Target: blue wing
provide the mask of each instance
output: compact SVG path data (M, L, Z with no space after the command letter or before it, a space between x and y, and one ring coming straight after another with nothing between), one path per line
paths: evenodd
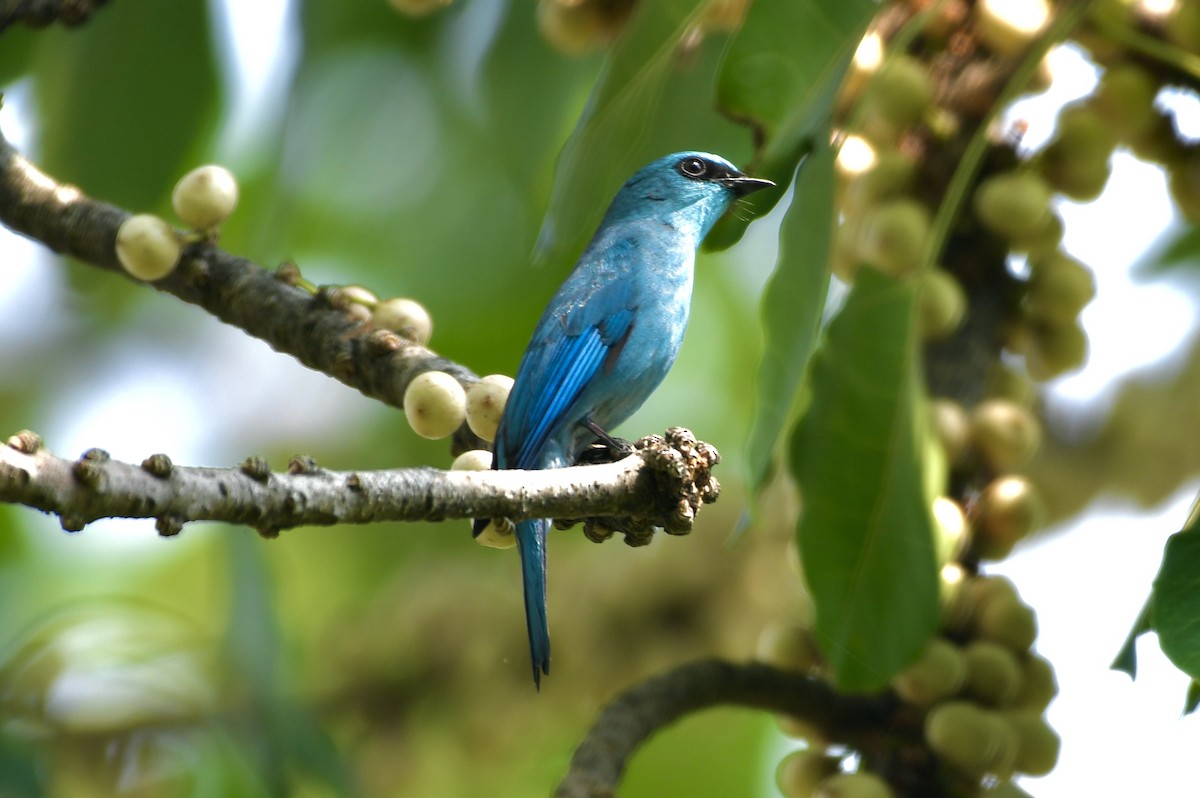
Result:
M588 290L573 298L570 291L561 292L542 319L520 365L513 389L508 398L498 440L497 466L504 468L540 468L546 465L540 461L548 441L566 425L577 423L586 415L587 409L576 407L577 401L601 371L610 371L633 328L636 307L632 302L628 280L610 278L598 286L588 286Z

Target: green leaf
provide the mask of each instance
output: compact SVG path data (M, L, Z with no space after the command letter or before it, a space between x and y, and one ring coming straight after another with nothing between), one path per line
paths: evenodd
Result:
M863 269L841 312L829 324L826 340L813 362L811 404L791 440L790 463L802 492L803 514L797 530L803 568L816 608L815 631L824 648L837 686L848 691L877 690L917 656L937 627L939 611L932 514L924 487L925 417L919 395L918 347L914 329L915 284Z
M1200 705L1200 682L1193 679L1189 684L1186 692L1184 709L1182 715L1193 714Z
M566 262L577 255L617 187L639 167L649 139L662 134L650 122L680 59L680 44L710 0L657 0L638 4L624 34L613 49L572 134L560 155L549 211L540 232L537 247L538 258L549 263ZM670 150L653 147L661 156Z
M751 488L758 491L768 478L777 442L788 421L815 345L829 284L827 264L833 226L834 150L825 145L803 162L797 177L794 198L781 225L779 259L764 292L762 309L765 343L756 384L757 407L747 446L747 464Z
M1143 634L1153 630L1151 619L1151 600L1147 599L1122 646L1109 668L1127 673L1131 678L1136 679L1137 662L1136 651L1136 640Z
M763 191L747 197L741 213L724 217L709 235L706 246L719 249L737 243L751 219L766 213L778 202L795 167L814 142L825 140L833 102L847 67L878 5L870 0L756 0L750 6L745 21L728 48L717 86L718 105L726 114L753 127L759 144L753 172L781 184L779 189Z
M212 135L217 119L218 82L206 3L189 2L112 3L80 30L68 30L56 27L45 30L39 45L36 82L42 137L38 162L57 178L78 184L87 194L139 211L153 211L169 194L193 152Z
M1153 626L1158 635L1161 648L1174 665L1193 678L1200 678L1200 525L1193 519L1185 529L1171 536L1167 541L1162 565L1155 579L1151 598Z
M1174 231L1173 236L1155 246L1154 252L1141 261L1135 269L1136 273L1146 277L1162 275L1183 268L1194 269L1200 265L1200 228L1189 225Z

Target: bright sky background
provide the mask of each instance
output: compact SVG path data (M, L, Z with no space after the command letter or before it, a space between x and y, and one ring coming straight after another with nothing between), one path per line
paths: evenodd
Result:
M1065 739L1060 764L1051 776L1023 783L1036 796L1180 794L1196 783L1194 756L1200 748L1200 719L1179 717L1188 680L1165 661L1152 635L1141 640L1137 683L1107 668L1146 597L1167 536L1182 525L1194 491L1193 486L1150 513L1111 502L1101 503L1063 534L1049 534L992 570L1009 575L1038 613L1041 630L1037 647L1057 668L1061 692L1048 717ZM180 463L228 463L282 430L318 434L311 417L336 417L339 403L358 399L326 378L308 373L263 347L242 348L243 334L232 329L202 354L190 354L153 334L152 319L134 320L109 352L91 355L106 368L88 376L94 399L84 406L70 393L52 411L46 432L61 453L77 452L95 444L99 428L116 457L137 460L150 451L169 451ZM1095 269L1099 294L1083 315L1094 353L1086 368L1051 385L1048 403L1070 409L1109 396L1116 380L1151 364L1168 364L1195 331L1197 285L1184 293L1164 280L1143 283L1132 279L1129 267L1161 235L1179 224L1167 199L1162 171L1119 152L1107 192L1093 204L1061 203L1067 249ZM217 152L237 172L237 156L246 157L281 98L279 89L295 61L296 24L287 0L213 1L226 31L227 80L234 98ZM0 369L32 354L27 347L69 339L71 324L62 276L32 243L0 235L0 260L6 264L6 278L0 285ZM1010 117L1031 123L1025 141L1034 149L1049 136L1056 106L1090 92L1096 73L1078 51L1063 49L1053 54L1054 89L1017 105ZM237 451L210 448L221 444L188 420L201 418L196 402L219 369L229 385L229 368L241 369L247 392L223 406ZM90 558L110 556L128 562L112 541L154 542L143 524L113 524L70 541ZM255 401L254 384L269 384L276 373L294 381L299 370L307 391L305 416L290 416L276 404L267 412ZM20 86L7 94L0 121L6 135L28 153L32 142L25 91ZM138 557L175 556L180 547L143 546ZM777 752L764 761L764 784L772 784ZM52 318L51 327L31 333L30 318ZM1185 121L1200 128L1194 103ZM66 536L38 535L57 547Z

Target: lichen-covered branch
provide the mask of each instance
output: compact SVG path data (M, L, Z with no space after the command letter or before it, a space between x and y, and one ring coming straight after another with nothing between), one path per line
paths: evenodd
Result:
M97 9L106 4L107 0L0 0L0 33L13 24L21 23L30 27L39 28L57 22L71 28L85 23Z
M611 798L629 759L643 743L660 730L688 714L723 705L766 710L803 719L825 733L829 740L864 745L862 737L886 735L899 706L893 695L853 696L838 693L827 681L759 663L738 664L717 660L702 660L682 666L633 687L605 709L573 755L569 771L555 792L556 798Z
M589 536L600 540L627 528L630 543L643 543L644 530L659 526L676 535L688 532L700 504L714 501L720 489L710 470L720 459L715 449L676 427L663 436L648 436L635 443L632 455L613 463L539 471L441 471L430 468L348 472L326 471L305 457L294 458L286 473L272 473L263 461L251 457L238 468L199 468L174 466L166 455L154 455L139 464L121 462L94 448L75 460L58 457L43 449L36 435L26 432L13 436L0 451L0 501L23 504L59 515L63 528L75 532L96 519L110 517L155 518L161 535L176 534L185 522L205 520L249 525L268 535L302 525L457 519L477 517L588 519L584 527L600 526L603 531L589 530Z
M230 254L205 241L187 246L177 269L152 286L197 306L309 366L392 406L402 407L404 391L412 379L426 370L446 371L466 386L478 380L474 372L394 333L354 319L325 292L311 293L293 284L294 269L270 271L246 259ZM84 263L126 276L114 253L117 231L129 212L85 196L78 188L60 183L27 160L0 135L0 224ZM464 424L454 438L454 452L483 446Z

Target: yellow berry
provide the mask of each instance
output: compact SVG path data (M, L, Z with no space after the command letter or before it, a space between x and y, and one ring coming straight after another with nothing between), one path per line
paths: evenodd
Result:
M959 554L969 533L969 526L962 507L952 499L943 496L933 499L932 512L935 524L937 562L942 563L951 561Z
M969 418L963 406L954 400L943 398L935 398L929 403L934 431L945 452L948 462L954 464L960 461L968 446L970 437L970 423Z
M174 229L162 219L150 214L138 214L130 217L123 222L117 232L115 249L118 260L129 274L141 280L152 281L165 277L175 269L182 252L182 241Z
M1002 399L990 399L983 402L974 409L971 418L972 440L984 459L994 470L1002 472L1010 471L1028 462L1036 452L1041 442L1041 426L1035 417L1024 407Z
M429 439L441 439L457 431L465 419L466 397L465 392L457 380L447 373L438 371L426 371L413 379L405 392L403 403L406 416L415 433Z
M466 397L466 420L472 431L481 438L488 441L493 441L504 410L507 398L514 383L513 378L499 374L493 374L482 378L468 389Z
M1021 53L1044 29L1050 20L1051 10L1048 0L980 0L975 5L975 30L981 41L994 52L1001 55L1015 55Z
M238 201L239 191L236 179L230 171L218 165L205 165L190 171L179 180L172 193L172 202L176 215L188 226L197 230L209 230L223 222L235 209Z
M1009 475L996 478L983 489L973 508L972 525L975 550L979 557L986 560L1001 560L1008 556L1017 542L1023 539L1043 522L1045 511L1040 497L1030 482L1023 477Z

